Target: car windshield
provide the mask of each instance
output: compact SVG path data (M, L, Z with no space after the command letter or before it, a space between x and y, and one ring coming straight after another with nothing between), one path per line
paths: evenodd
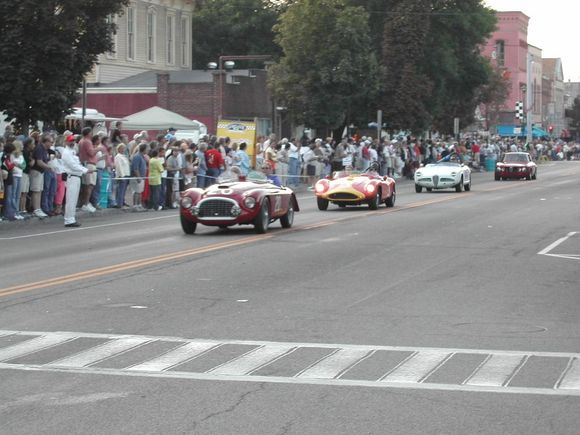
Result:
M528 162L528 158L526 154L506 154L504 160L504 162L509 163L526 163Z
M346 170L342 171L336 171L334 172L332 177L333 179L337 179L352 176L358 176L362 175L362 172L358 171L350 170Z
M439 162L426 165L429 166L441 166L458 167L462 165L460 163L445 161L441 161Z

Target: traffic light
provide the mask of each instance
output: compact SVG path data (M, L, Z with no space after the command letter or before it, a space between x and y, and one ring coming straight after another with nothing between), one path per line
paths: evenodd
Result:
M523 102L519 101L515 103L515 117L518 119L523 120L524 118L524 107Z
M548 128L549 133L551 134L553 132L554 128L551 124Z

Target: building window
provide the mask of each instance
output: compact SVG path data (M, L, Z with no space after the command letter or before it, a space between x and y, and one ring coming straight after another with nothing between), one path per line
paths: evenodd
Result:
M132 7L128 7L126 16L127 18L127 59L131 60L135 60L135 39L136 41L135 34L135 9Z
M181 63L183 67L187 67L189 64L189 39L190 31L189 26L190 26L188 17L181 17L181 48L180 52L181 58Z
M501 40L497 40L499 41L496 41L496 51L495 49L496 56L497 66L501 67L505 66L505 41Z
M147 37L146 41L147 45L147 61L150 63L155 63L155 49L156 43L155 39L156 31L156 13L154 9L149 9L147 15Z
M171 15L167 16L166 35L166 41L167 45L166 50L167 56L166 60L168 65L173 65L175 62L175 17Z
M110 35L110 36L112 43L112 50L106 53L106 57L110 59L115 59L117 56L116 51L117 53L117 44L116 21L116 17L112 15L108 15L110 16L107 16L106 21L107 25L111 26ZM115 26L115 28L112 27Z

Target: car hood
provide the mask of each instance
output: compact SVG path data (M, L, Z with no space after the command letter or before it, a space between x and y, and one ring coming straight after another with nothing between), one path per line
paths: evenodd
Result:
M279 191L281 188L269 182L258 183L254 182L229 182L227 183L221 183L215 184L207 188L203 193L203 197L224 196L241 195L247 192L258 190L264 191L265 190Z
M416 174L419 173L423 176L440 175L445 174L458 173L463 171L465 167L457 166L430 165L416 169Z
M340 178L330 181L329 186L329 190L353 188L358 190L364 188L367 184L373 181L367 177L343 177L345 178Z

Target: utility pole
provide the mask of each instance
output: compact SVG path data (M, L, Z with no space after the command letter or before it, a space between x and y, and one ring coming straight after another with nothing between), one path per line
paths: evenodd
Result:
M532 88L532 74L533 56L529 51L527 54L527 68L526 101L526 140L529 148L531 146L533 137L532 130L533 128L532 123L533 109L532 111L533 101L533 94L534 90Z

